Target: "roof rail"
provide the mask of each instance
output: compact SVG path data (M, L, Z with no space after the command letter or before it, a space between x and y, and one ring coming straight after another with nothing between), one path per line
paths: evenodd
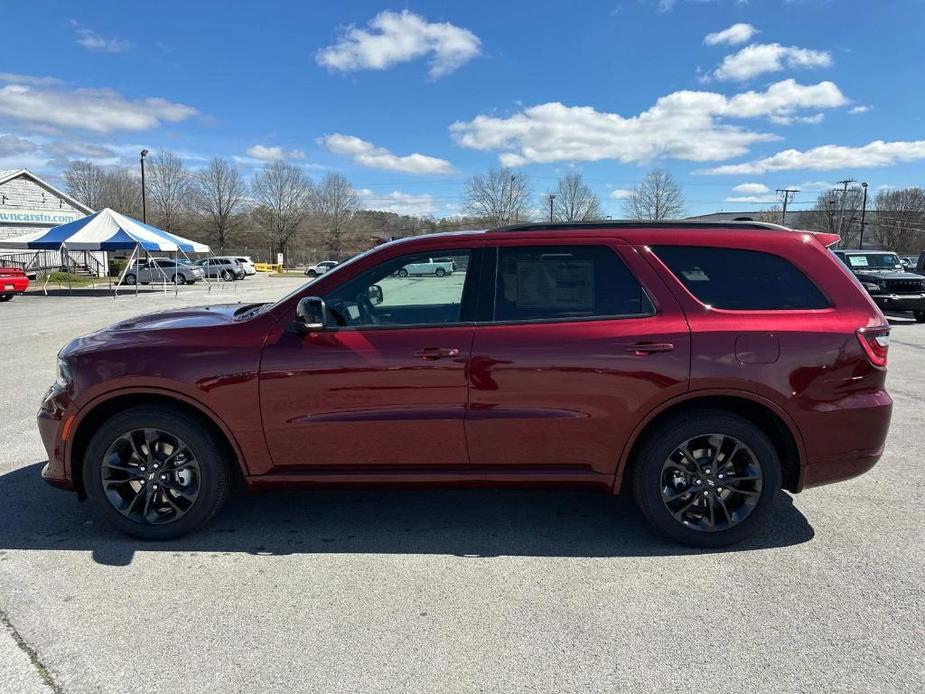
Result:
M698 228L727 228L732 227L748 229L763 229L793 231L788 227L770 223L749 221L705 222L677 220L667 221L633 220L614 220L614 221L539 223L523 223L507 225L490 229L489 232L535 231L570 230L616 229L625 228L662 228L669 229Z

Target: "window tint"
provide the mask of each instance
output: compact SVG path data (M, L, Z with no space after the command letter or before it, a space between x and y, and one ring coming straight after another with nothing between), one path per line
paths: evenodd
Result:
M324 297L332 323L344 327L358 327L449 324L461 322L461 313L471 251L467 250L448 252L441 250L439 258L426 253L402 256L385 262L337 288Z
M602 246L532 246L528 247L503 247L499 249L494 315L494 321L558 320L648 314L654 310L640 285L613 250Z
M762 252L738 249L676 246L654 247L655 252L692 294L703 303L716 308L739 310L788 310L828 308L829 303L813 283L795 266L780 256Z

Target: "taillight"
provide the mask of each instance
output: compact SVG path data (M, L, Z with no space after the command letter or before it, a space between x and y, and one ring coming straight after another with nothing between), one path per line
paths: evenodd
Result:
M867 327L856 330L857 337L869 360L874 366L881 367L886 367L890 340L889 335L890 331L890 327L877 327L873 328Z

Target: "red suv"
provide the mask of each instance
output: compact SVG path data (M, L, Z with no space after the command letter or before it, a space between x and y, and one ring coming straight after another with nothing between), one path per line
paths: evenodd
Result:
M608 223L516 226L489 231L437 234L392 242L355 257L273 304L185 308L134 318L71 342L59 353L59 377L42 404L37 420L50 460L42 474L49 483L75 491L120 529L143 538L174 538L204 524L220 509L238 475L249 488L325 484L540 484L632 492L643 514L655 527L681 542L712 547L737 542L756 530L781 487L792 492L852 477L871 469L882 453L891 415L891 399L884 388L890 327L852 274L825 247L838 238L759 224ZM402 275L399 269L436 257L451 259L456 270L445 277Z

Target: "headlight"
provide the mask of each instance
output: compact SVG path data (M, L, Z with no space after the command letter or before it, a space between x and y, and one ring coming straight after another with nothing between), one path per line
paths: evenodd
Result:
M73 382L72 374L68 363L64 359L58 358L57 361L57 373L56 384L62 388L65 388Z
M863 286L866 290L870 292L874 292L879 291L881 287L878 283L868 282L862 282Z

